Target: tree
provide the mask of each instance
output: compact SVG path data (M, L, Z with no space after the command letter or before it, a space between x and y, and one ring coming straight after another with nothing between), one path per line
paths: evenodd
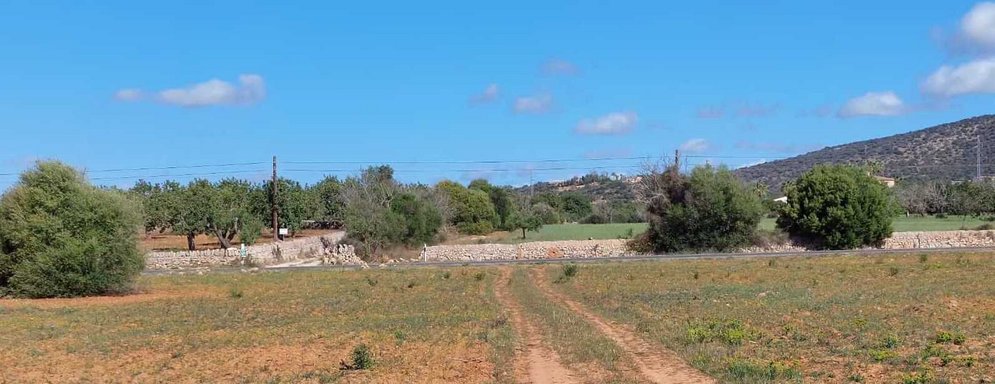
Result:
M530 212L518 211L513 214L509 219L509 225L513 228L522 230L522 239L526 239L526 231L538 232L542 228L543 224L539 217Z
M453 210L453 215L451 219L451 224L455 225L460 232L467 234L486 234L493 231L493 224L497 219L497 214L488 194L480 189L468 189L457 183L448 180L437 183L436 189L447 195L449 204Z
M0 198L0 294L29 297L66 297L95 295L125 291L144 266L144 257L139 250L136 236L142 225L139 206L123 193L99 189L89 184L79 171L58 162L38 162L34 168L22 174L19 182Z
M410 246L432 242L442 224L442 218L438 211L428 202L411 193L401 193L391 201L390 212L403 218L403 231L397 241L406 245Z
M562 211L566 219L571 222L579 221L592 214L592 206L591 199L584 195L577 193L566 193L561 196L562 204Z
M655 252L675 252L712 250L721 251L735 249L749 244L755 234L764 209L757 194L738 180L728 169L705 166L695 168L690 175L680 174L676 167L672 166L663 172L644 176L657 179L651 184L657 186L654 195L649 197L647 216L649 220L649 229L639 241L649 244Z
M333 176L326 177L310 188L317 201L317 213L314 219L329 223L335 222L342 219L345 204L341 195L342 191L342 182L337 178Z
M807 239L818 246L833 249L846 249L878 244L892 234L892 219L897 213L897 208L887 189L860 167L837 165L818 165L795 181L787 184L784 189L788 200L778 220L778 226L792 235Z

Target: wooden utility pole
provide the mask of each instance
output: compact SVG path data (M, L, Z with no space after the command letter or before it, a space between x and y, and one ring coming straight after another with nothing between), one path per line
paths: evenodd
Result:
M676 169L680 169L680 156L679 149L675 151L674 164L674 168Z
M272 170L271 193L272 194L271 201L272 225L273 225L272 229L274 241L279 241L279 221L278 212L278 194L279 190L278 186L277 169L277 157L273 155Z

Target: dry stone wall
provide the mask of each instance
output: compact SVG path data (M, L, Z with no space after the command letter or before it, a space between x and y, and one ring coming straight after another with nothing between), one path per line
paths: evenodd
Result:
M352 255L343 255L342 251L351 251L351 248L338 247L337 243L344 237L344 232L337 232L329 235L297 239L275 243L261 244L247 247L247 259L256 265L268 265L303 259L322 258L332 255L334 260L353 260ZM146 255L146 268L151 270L180 269L244 264L238 248L190 251L159 251L151 252Z
M505 244L478 244L430 246L425 250L424 255L427 261L466 261L536 259L616 257L632 254L625 246L626 240L607 240L555 241L522 243L517 245ZM936 232L898 232L884 242L879 249L928 249L966 247L995 247L995 231L940 231ZM753 247L740 250L748 253L771 252L802 252L807 249L803 246L789 243L764 247Z

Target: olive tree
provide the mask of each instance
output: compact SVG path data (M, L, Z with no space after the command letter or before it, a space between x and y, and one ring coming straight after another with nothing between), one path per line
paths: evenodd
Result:
M0 198L0 292L10 295L28 297L66 297L96 295L125 291L144 266L144 257L138 249L137 236L142 226L139 205L123 193L96 188L88 183L80 172L59 162L39 162L34 168L22 174L18 183Z

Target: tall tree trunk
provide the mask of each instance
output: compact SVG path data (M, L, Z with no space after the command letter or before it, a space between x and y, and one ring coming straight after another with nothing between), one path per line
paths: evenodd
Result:
M187 237L188 250L193 251L197 250L196 249L195 238L195 234L193 233L189 233L188 232Z
M522 239L526 239L526 228L523 227L522 230Z

